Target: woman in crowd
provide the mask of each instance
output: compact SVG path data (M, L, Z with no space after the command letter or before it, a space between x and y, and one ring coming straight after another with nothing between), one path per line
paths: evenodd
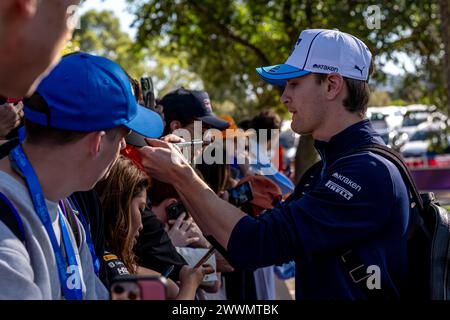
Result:
M108 251L114 253L124 264L131 274L154 275L161 275L155 271L145 268L139 266L139 262L134 254L133 250L142 227L142 213L146 205L147 194L147 190L149 186L149 180L148 176L134 165L131 160L121 156L113 166L107 178L96 186L98 192L101 200L105 217L105 237L106 247ZM201 267L197 269L193 269L186 266L180 271L180 288L172 281L168 278L168 299L193 299L195 296L195 292L202 280L204 275L212 271L209 267Z

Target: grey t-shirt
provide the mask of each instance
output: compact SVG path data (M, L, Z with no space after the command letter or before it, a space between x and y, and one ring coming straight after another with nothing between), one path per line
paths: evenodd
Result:
M25 232L26 248L20 240L13 234L11 230L0 221L0 289L0 299L63 299L55 257L49 237L34 209L29 193L23 182L17 180L5 172L0 171L0 191L8 198L22 218ZM81 285L84 299L109 299L109 293L95 273L90 253L86 243L86 235L82 225L78 220L80 240L78 248L72 231L68 228L78 263L79 272L81 279ZM58 203L46 200L47 207L51 218L56 237L61 244L61 234L59 222ZM67 220L65 225L69 226Z

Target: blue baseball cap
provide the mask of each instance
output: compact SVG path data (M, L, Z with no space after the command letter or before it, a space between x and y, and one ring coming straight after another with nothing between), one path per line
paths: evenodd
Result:
M163 123L161 117L156 113L138 104L134 95L129 78L123 69L116 63L106 58L83 53L74 53L63 58L48 76L44 78L38 87L36 92L45 102L48 107L48 112L37 111L27 106L27 100L24 104L24 117L30 121L41 125L64 130L91 132L111 129L120 126L124 126L146 137L157 138L161 136L163 131Z

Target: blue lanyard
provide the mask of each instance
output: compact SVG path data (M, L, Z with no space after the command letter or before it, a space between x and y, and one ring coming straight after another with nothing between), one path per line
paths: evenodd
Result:
M64 244L66 251L68 262L70 266L76 266L77 262L69 233L67 229L67 227L64 220L62 212L60 210L59 219L59 220L61 227L62 236Z
M35 210L45 228L50 239L56 260L59 277L65 300L82 300L82 292L80 275L78 269L78 265L68 231L65 223L61 216L59 221L63 240L69 264L68 267L56 237L48 211L43 193L37 176L23 151L22 147L20 144L10 152L11 158L15 163L23 175L27 183L29 192L32 199Z
M95 250L92 239L90 233L90 229L88 224L81 210L75 210L76 205L72 203L72 199L68 198L67 199L67 203L69 204L70 208L73 212L76 211L80 214L76 215L78 216L85 230L86 238L86 242L90 251L93 263L94 269L95 272L97 276L99 275L100 265L100 261L97 256Z
M19 128L18 131L18 136L20 143L24 143L23 142L25 138L25 126L23 126Z

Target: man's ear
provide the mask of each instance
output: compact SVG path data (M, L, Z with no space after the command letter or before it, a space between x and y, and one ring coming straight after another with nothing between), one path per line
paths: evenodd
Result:
M326 85L326 90L325 97L329 100L333 100L338 96L340 95L344 88L344 82L345 82L343 78L340 74L334 73L332 73L328 75L326 80L323 85Z
M87 135L87 140L89 153L93 156L97 156L101 150L103 141L104 136L105 138L106 132L104 131L98 131L96 132L92 132Z
M182 128L181 123L177 120L173 120L175 121L171 121L170 126L170 131L172 132L178 129Z

